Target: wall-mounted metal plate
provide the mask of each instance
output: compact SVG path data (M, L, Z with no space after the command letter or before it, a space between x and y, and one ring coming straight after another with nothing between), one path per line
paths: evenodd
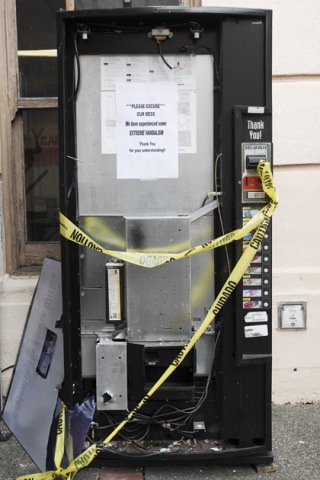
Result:
M293 301L289 302L279 302L278 307L278 323L279 329L306 329L307 313L307 303L303 301L294 302Z

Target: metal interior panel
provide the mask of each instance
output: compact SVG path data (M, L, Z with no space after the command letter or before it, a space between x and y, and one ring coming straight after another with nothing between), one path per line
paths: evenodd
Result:
M93 216L83 216L79 217L79 227L83 229L88 235L105 248L111 250L125 250L125 225L123 216L101 215L97 215ZM96 261L102 256L99 254ZM93 256L89 261L95 260ZM92 287L92 280L90 280ZM82 252L85 253L86 249Z
M192 318L195 326L204 319L208 309L212 304L214 299L214 251L210 250L193 256L191 258L192 298ZM214 220L212 215L208 215L200 218L190 224L191 246L199 245L212 240L214 237Z
M106 270L105 266L109 257L102 253L86 248L81 248L80 261L81 306L81 323L82 331L94 331L111 330L106 325ZM100 244L109 249L124 250L125 248L124 218L115 216L86 216L79 219L79 226L91 237Z
M127 397L127 346L126 342L113 342L110 340L103 339L96 345L97 387L96 398L98 410L119 410L128 408Z
M105 289L99 288L83 288L81 292L81 311L82 321L84 322L88 320L91 321L100 321L105 323L106 319L105 300L106 293Z
M212 334L204 334L197 342L195 347L196 349L196 373L199 375L204 375L209 376L212 366L213 357L212 353L215 347L215 336Z
M146 269L128 264L126 271L126 297L128 332L128 338L133 341L152 341L165 340L176 341L190 338L191 326L191 297L190 293L191 285L190 258L186 258L170 264L166 264L155 269ZM180 217L126 218L127 250L140 250L147 249L151 251L173 252L182 251L190 247L189 232L189 217Z
M106 257L103 253L95 251L85 247L81 247L80 262L80 270L81 284L82 288L105 288L105 271L104 267L106 262Z
M77 102L77 157L81 160L78 167L79 215L86 215L173 215L188 214L200 208L207 192L212 191L213 185L213 60L210 55L197 55L196 82L196 107L197 149L196 153L179 154L179 177L175 179L161 179L144 181L136 179L117 179L115 154L101 154L101 130L100 121L101 99L100 70L100 55L87 55L80 58L81 71L86 73L81 77L81 86ZM135 56L125 57L135 62ZM168 69L164 64L163 68Z
M83 358L82 365L82 376L85 378L92 377L96 377L96 345L97 339L96 335L85 335L81 334L81 340L82 360Z

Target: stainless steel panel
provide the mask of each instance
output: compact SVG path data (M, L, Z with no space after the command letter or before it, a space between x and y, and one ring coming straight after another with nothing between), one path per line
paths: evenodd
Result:
M82 247L80 257L80 268L81 288L98 288L105 289L105 264L107 260L106 255L100 252L95 251L88 248ZM86 297L82 300L86 301Z
M212 250L192 256L191 260L192 296L192 318L197 319L196 323L203 320L206 314L207 310L212 304L214 300L214 251ZM212 215L208 215L200 218L190 224L190 228L191 246L195 246L209 241L214 238L214 219Z
M123 216L101 215L91 216L81 216L79 219L79 227L82 229L91 237L105 248L111 250L125 250L125 225Z
M82 331L100 331L111 330L106 325L106 262L111 258L104 254L87 248L81 248L80 261L81 310L81 325ZM88 216L79 218L79 226L89 235L100 244L108 249L125 250L125 234L124 230L125 226L124 218L113 216L106 217L100 216Z
M86 56L82 55L80 59L82 72L81 85L77 103L77 157L82 161L78 163L79 209L79 215L130 215L134 216L145 215L173 215L188 214L200 208L207 192L212 191L213 187L213 58L209 55L197 55L196 81L197 85L196 91L197 153L179 154L179 177L175 179L161 179L149 181L133 180L128 179L122 180L117 179L116 170L116 154L101 154L101 140L100 115L101 105L100 92L100 56Z
M103 339L96 345L96 367L97 381L96 392L97 410L124 410L128 408L127 395L127 346L126 342L112 342L111 340Z
M116 154L101 154L101 117L100 55L81 56L82 83L77 102L77 157L83 161L77 162L78 177L80 225L100 243L110 249L122 250L161 249L170 252L180 251L213 238L213 223L211 215L199 218L190 224L190 218L182 215L190 215L199 210L207 193L213 190L213 58L209 55L197 55L196 82L196 114L197 148L196 153L179 154L179 175L177 179L162 179L145 181L128 179L122 181L116 178ZM126 313L128 326L128 340L140 342L170 341L185 342L190 338L193 318L203 320L206 308L212 304L214 287L213 280L214 273L213 252L208 252L197 256L150 270L127 264L125 280ZM81 286L85 294L81 300L82 331L106 331L105 318L105 263L108 257L83 249L81 263ZM98 288L102 291L89 292L93 287ZM102 321L94 321L95 316L102 317Z
M96 345L97 339L96 335L81 335L81 340L82 372L82 376L85 378L92 377L96 377Z
M190 259L188 258L152 269L146 269L128 264L126 270L126 301L128 332L128 339L132 341L169 341L189 340L191 331L191 282ZM190 247L189 232L190 218L186 217L156 217L136 218L130 217L126 218L127 250L141 250L161 252L178 252Z
M87 288L81 290L81 317L82 323L87 321L91 321L106 322L106 311L105 307L106 303L106 292L104 288Z
M210 375L210 369L212 368L213 354L215 346L215 339L214 335L209 335L205 334L196 342L196 373L200 375Z

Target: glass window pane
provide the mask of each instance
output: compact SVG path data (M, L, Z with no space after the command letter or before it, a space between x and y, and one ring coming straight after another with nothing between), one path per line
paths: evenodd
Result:
M58 97L57 58L33 57L19 57L19 75L20 97Z
M16 0L17 18L18 46L18 50L33 50L56 49L56 12L61 8L65 9L65 0ZM19 56L19 63L20 95L23 97L34 97L57 96L57 60L56 58Z
M19 75L20 97L57 97L58 93L57 64L57 58L31 57L19 57Z
M58 114L57 109L39 109L35 110L24 110L23 114L24 132L25 170L26 203L27 215L27 242L38 242L59 241L59 223L58 219L59 211L58 177L59 173L58 156Z

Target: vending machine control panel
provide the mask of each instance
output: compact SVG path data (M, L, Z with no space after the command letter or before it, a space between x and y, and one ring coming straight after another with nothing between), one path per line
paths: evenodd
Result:
M247 362L259 362L271 353L271 229L270 225L257 252L242 278L242 287L238 289L237 312L240 317L237 323L237 359L238 363ZM236 161L240 167L238 171L241 185L240 200L237 204L237 214L242 227L253 218L259 210L270 201L262 186L262 182L257 169L260 160L272 163L271 124L271 115L262 107L240 107L235 109L235 153ZM241 246L238 247L238 257L246 249L255 231L243 237Z

